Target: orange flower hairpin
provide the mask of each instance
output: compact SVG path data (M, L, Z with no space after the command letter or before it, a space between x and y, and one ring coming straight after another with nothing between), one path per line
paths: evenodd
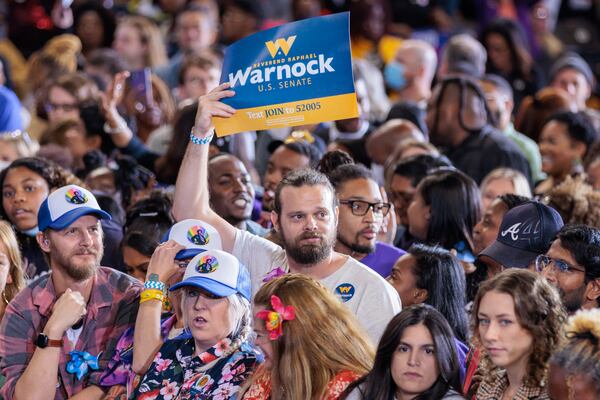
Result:
M283 322L293 320L295 319L295 310L293 306L284 306L280 298L275 295L271 295L271 304L274 310L265 310L261 311L256 314L257 318L264 320L266 328L269 333L269 340L277 340L283 333Z

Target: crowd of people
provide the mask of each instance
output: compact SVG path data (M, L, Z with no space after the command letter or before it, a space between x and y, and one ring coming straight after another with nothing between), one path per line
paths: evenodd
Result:
M490 0L441 2L292 0L110 0L8 0L0 9L0 260L0 399L90 399L409 400L600 399L600 100L597 82L600 60L600 10L595 2ZM356 118L224 136L216 134L212 118L229 118L237 112L223 100L236 96L235 87L220 78L225 46L261 30L289 22L349 10L353 76L359 113Z

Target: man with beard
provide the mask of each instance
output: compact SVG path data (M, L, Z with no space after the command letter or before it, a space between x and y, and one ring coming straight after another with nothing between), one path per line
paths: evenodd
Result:
M238 158L230 154L222 153L211 158L208 165L208 185L211 203L211 208L220 216L232 225L238 228L260 236L265 236L269 231L250 219L253 211L255 191L251 181L251 178L244 165Z
M329 178L335 189L340 206L339 213L339 224L335 251L349 255L366 265L385 278L389 276L396 260L406 252L377 240L377 235L380 230L385 217L390 211L391 205L383 201L378 185L367 168L358 164L345 164L337 167L329 174Z
M42 203L38 215L39 232L36 238L50 265L51 273L40 277L18 294L8 306L0 327L0 371L7 379L0 392L3 398L14 399L51 398L59 399L74 398L100 398L103 394L97 383L123 331L134 324L137 311L137 302L142 286L137 280L113 269L99 266L103 253L103 234L99 219L110 219L110 215L101 210L92 193L75 185L67 185L56 190Z
M379 340L388 322L400 309L400 301L396 291L385 280L372 270L348 256L334 251L339 210L333 187L326 176L316 171L308 169L293 171L286 175L276 189L271 216L274 228L279 234L283 243L283 249L269 241L233 227L210 208L208 191L204 190L207 180L208 142L213 133L212 117L229 117L236 111L219 100L231 96L235 93L227 88L230 84L226 83L200 98L195 127L179 173L174 202L173 212L176 219L195 218L205 221L217 229L222 240L223 249L235 255L250 270L253 293L266 281L276 276L290 272L306 274L318 280L338 296L354 314L375 343Z
M573 313L580 309L590 309L600 307L600 230L584 225L567 225L560 230L547 253L536 260L536 269L540 272L553 284L559 289L564 305L569 313Z

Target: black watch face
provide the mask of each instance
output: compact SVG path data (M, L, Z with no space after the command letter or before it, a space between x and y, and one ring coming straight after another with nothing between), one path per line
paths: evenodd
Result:
M45 335L41 333L37 336L36 342L35 345L41 348L44 348L48 346L48 337Z

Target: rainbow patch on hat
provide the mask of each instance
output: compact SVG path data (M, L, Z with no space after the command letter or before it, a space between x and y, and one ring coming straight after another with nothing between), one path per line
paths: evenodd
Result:
M71 188L66 192L65 197L67 201L68 202L72 204L83 204L87 202L88 200L87 196L83 192L76 188Z
M190 228L187 233L187 239L192 243L196 245L205 245L209 243L210 237L207 231L204 227L196 225Z
M213 256L209 255L205 255L200 258L196 267L196 271L203 274L211 273L217 270L218 266L219 266L217 258Z

